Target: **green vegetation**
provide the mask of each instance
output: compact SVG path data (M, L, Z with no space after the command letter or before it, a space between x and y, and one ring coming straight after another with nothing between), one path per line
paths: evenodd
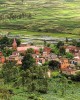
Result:
M66 39L66 44L71 44L80 47L80 43L73 39L70 43L67 38L79 38L80 34L80 0L0 0L0 33L5 34L16 34L14 35L20 34L24 36L24 37L28 35L32 36L49 36L61 38L59 37L65 37ZM58 61L52 60L48 62L41 66L36 66L34 58L30 55L34 53L33 49L28 49L26 53L22 55L24 55L21 66L17 66L15 62L7 61L3 64L0 64L0 100L80 100L80 72L75 75L70 76L66 75L64 75L59 71L60 69L60 64ZM69 59L73 59L73 55L70 53L65 53L64 44L64 43L60 41L57 45L49 44L44 40L44 46L47 46L52 48L51 52L56 54L58 55L65 56ZM3 53L3 54L6 58L11 55L13 51L12 50L12 49L7 48L12 45L13 39L10 39L6 37L4 37L0 39L0 49ZM48 73L49 70L52 71L51 78L49 78ZM18 45L20 45L20 40L16 39ZM44 49L40 49L41 54L43 50ZM77 67L80 67L80 65L77 65Z
M48 99L53 100L70 100L68 99L73 100L80 100L80 83L74 83L70 81L67 81L66 84L66 88L67 86L66 90L65 87L63 90L63 85L65 85L65 83L61 84L58 83L62 83L58 81L60 81L59 78L55 79L54 77L53 79L49 80L49 89L47 94L42 94L34 92L35 93L29 93L25 91L24 92L22 87L18 88L11 87L13 86L11 85L3 85L0 87L0 91L1 89L1 88L6 91L7 90L8 91L12 91L12 94L10 94L6 92L7 93L3 95L5 96L6 94L8 99L5 99L3 100L9 100L9 99L12 100L26 100L24 99L31 100L50 100ZM64 96L62 96L62 92L65 88ZM1 99L1 95L0 97ZM0 92L1 94L1 91Z
M13 42L13 38L11 39L5 36L1 38L0 39L0 51L2 51L4 56L7 57L11 55L13 51L12 48L8 48L12 46ZM16 39L17 45L18 46L19 46L21 42L20 39Z
M16 0L0 0L0 29L8 29L11 33L12 31L12 29L18 31L16 30L21 30L21 33L20 31L18 32L19 34L22 33L22 29L28 30L24 32L27 34L27 31L34 31L33 34L35 34L35 31L40 33L36 33L41 35L41 32L46 32L44 34L48 32L49 33L63 33L62 36L65 33L78 34L79 36L80 32L80 17L79 19L80 14L80 10L79 8L80 2L79 0ZM53 34L54 37L57 34ZM29 34L32 32L28 32ZM21 2L23 1L23 3ZM75 35L74 36L75 38Z
M11 34L18 35L18 34L32 36L49 36L61 38L59 37L63 37L67 38L65 37L72 38L79 38L79 36L75 34L70 34L62 33L64 34L58 33L51 33L47 32L49 33L43 32L33 32L25 30L19 30L5 29L0 29L0 33L5 34L10 33Z
M74 59L72 58L74 57L72 53L66 53L66 58L70 59Z
M49 65L50 69L55 70L55 69L59 69L60 67L60 63L59 62L55 60L51 60L50 62L49 60Z
M71 76L67 76L65 77L65 75L61 74L60 69L60 63L57 61L51 61L42 66L36 66L34 60L31 55L32 53L33 55L33 49L28 49L28 50L24 57L22 61L22 66L17 66L15 62L6 61L3 65L0 70L0 99L3 100L36 100L69 100L79 100L80 98L80 71L78 74ZM53 77L49 78L47 73L50 68L52 72L51 76ZM67 78L66 77L71 77L72 80L71 80ZM49 63L49 68L48 66ZM72 81L73 80L75 81Z
M35 58L34 60L31 54L32 53L26 53L22 60L22 69L25 70L30 67L33 67L35 64Z

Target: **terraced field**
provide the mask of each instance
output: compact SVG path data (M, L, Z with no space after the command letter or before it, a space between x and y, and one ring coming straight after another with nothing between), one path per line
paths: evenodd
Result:
M16 0L0 0L0 29L17 30L21 30L30 31L39 32L40 35L40 32L57 33L62 33L79 34L80 36L80 0Z

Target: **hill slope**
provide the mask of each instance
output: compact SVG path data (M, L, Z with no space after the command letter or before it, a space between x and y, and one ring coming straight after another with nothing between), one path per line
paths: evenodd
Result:
M67 33L80 34L80 0L0 0L0 28L3 29L25 29L31 31L37 31L57 33Z

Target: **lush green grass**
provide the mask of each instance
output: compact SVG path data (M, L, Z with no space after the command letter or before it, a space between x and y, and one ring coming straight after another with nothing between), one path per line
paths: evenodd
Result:
M47 32L49 33L45 32L34 32L33 30L33 32L25 30L14 30L6 29L8 30L2 29L0 29L0 33L4 34L11 33L9 34L19 35L19 34L23 35L27 35L31 37L32 36L48 36L60 38L61 37L67 38L65 37L72 38L79 38L79 35L73 34L59 33L51 33Z

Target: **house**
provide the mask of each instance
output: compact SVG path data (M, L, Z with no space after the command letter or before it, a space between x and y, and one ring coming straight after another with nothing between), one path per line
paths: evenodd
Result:
M6 60L16 62L17 65L21 65L22 63L22 59L24 58L20 56L16 56L12 55L10 56L8 56L10 57Z
M47 57L48 56L47 52L43 51L42 55L43 57Z
M80 56L76 56L75 58L74 56L74 62L77 64L75 65L80 65Z
M69 52L74 54L79 52L79 48L75 46L70 45L70 46L65 47L66 52Z
M66 68L61 70L63 74L70 75L74 75L78 72L77 71L76 69Z
M47 54L50 54L51 50L52 49L48 47L44 47L44 52L47 52Z
M63 69L68 68L70 65L69 60L66 58L62 58L60 59L61 69Z
M17 47L17 51L20 53L24 53L24 52L28 50L26 49L32 48L36 54L39 54L39 51L41 47L37 46L26 46L22 47Z
M19 52L15 51L12 53L13 54L9 56L7 60L11 61L15 61L17 65L18 64L21 65L23 63L21 62L23 58L24 57L20 56Z
M4 63L6 59L5 58L3 55L3 54L0 50L0 63Z
M0 63L5 63L5 59L6 60L4 56L1 56L0 59Z
M45 59L43 58L35 58L36 62L37 65L42 64L46 63L45 62Z

